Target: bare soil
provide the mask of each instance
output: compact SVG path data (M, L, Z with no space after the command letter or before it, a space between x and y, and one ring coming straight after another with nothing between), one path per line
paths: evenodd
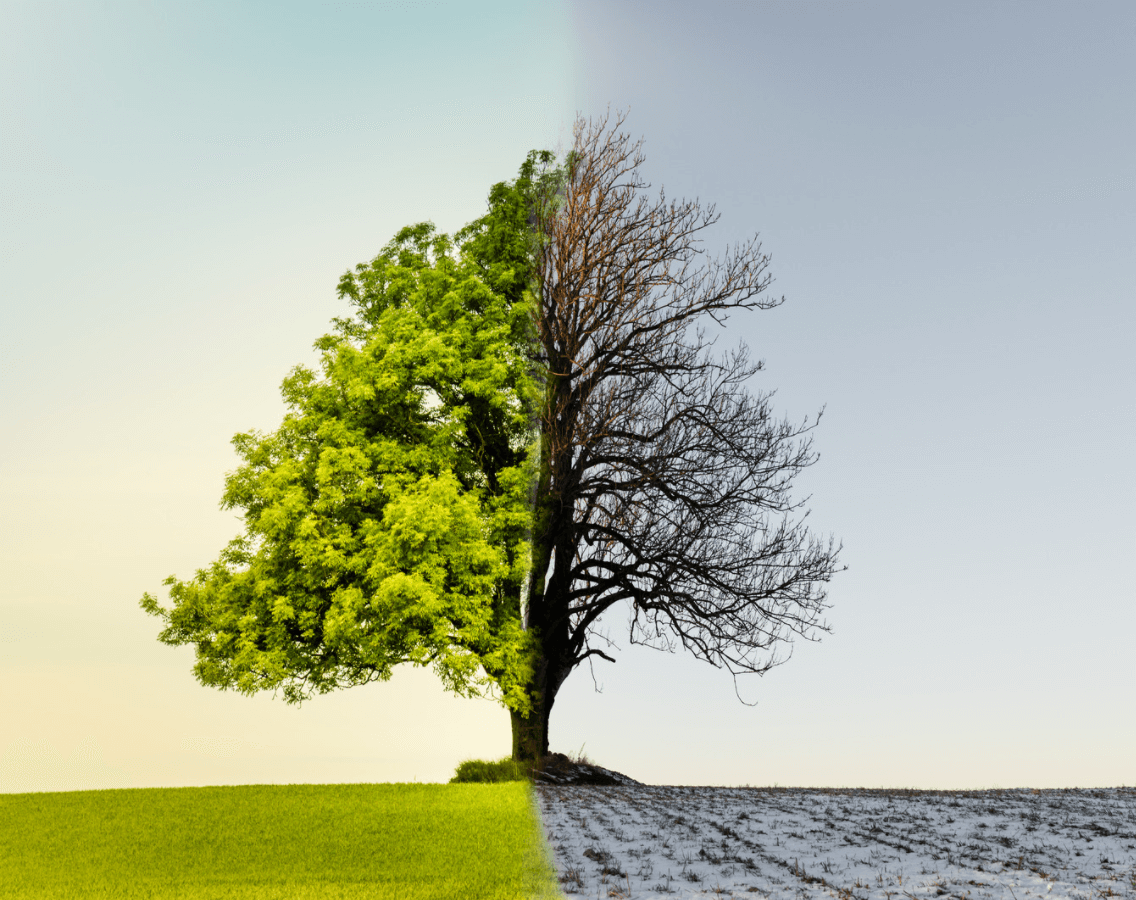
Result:
M584 759L574 760L562 753L553 753L543 758L532 774L535 784L558 785L564 786L575 785L608 786L641 786L641 783L621 773L598 766Z

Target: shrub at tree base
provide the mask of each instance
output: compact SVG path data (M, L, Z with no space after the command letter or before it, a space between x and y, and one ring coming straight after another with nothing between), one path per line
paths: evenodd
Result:
M507 756L495 762L482 760L465 760L457 767L455 775L448 783L494 783L532 780L532 763L526 764Z
M461 763L449 783L494 783L520 781L528 781L537 784L578 785L613 785L634 786L642 783L621 773L595 765L581 755L570 757L560 753L551 753L534 762L516 760L510 756L495 762L480 760L468 760Z

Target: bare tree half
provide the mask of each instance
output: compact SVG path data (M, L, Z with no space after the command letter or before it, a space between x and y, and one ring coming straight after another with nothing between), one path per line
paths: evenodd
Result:
M573 668L594 657L615 661L597 642L599 618L614 605L630 606L630 642L671 650L678 645L732 674L763 673L780 662L777 646L829 629L820 617L827 605L825 586L838 569L838 545L810 536L801 503L791 497L793 477L816 461L809 434L821 417L795 425L773 417L769 394L750 391L748 379L763 368L743 344L719 354L703 329L741 311L771 309L784 301L767 296L772 279L757 236L715 260L705 259L698 234L718 220L713 206L648 198L639 172L642 146L620 131L626 115L578 121L558 189L536 195L530 220L536 232L536 351L546 390L540 418L541 453L533 534L533 563L523 615L538 641L531 715L512 714L514 757L537 760L548 752L548 720L557 692Z

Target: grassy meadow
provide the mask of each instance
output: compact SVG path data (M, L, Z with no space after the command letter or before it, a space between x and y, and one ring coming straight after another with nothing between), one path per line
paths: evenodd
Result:
M188 900L343 900L443 898L506 900L560 896L527 782L488 784L412 784L268 785L0 794L0 900L47 898L184 898Z

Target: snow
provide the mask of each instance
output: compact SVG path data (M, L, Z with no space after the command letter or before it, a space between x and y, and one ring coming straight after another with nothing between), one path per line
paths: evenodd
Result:
M996 900L1136 898L1136 789L939 791L689 787L536 785L537 803L566 896L674 900L697 897L865 900L920 900L943 897L958 900Z

